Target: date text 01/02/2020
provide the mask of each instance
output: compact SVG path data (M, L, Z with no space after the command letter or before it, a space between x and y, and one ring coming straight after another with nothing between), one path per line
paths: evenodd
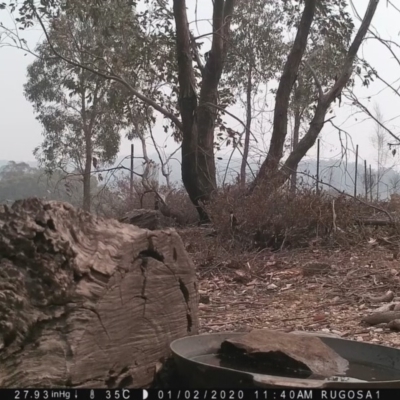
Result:
M182 390L177 389L173 390L161 390L153 392L147 398L150 400L154 399L161 400L248 400L298 400L302 399L307 400L342 400L365 400L363 399L378 400L400 398L400 390L379 390L335 389L248 389L222 390L224 389L212 390L203 389L201 390Z
M24 389L18 390L2 389L0 393L1 400L73 400L159 400L263 400L316 400L320 399L339 400L343 399L358 400L370 399L373 400L383 400L387 399L400 398L400 390L390 390L386 389L380 390L334 389L239 389L215 389L203 389L199 390L193 389L166 389L162 390L152 389L49 389Z

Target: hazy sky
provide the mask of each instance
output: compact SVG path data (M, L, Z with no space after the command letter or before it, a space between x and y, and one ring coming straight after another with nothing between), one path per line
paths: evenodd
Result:
M23 96L23 85L26 80L26 68L33 60L33 55L24 55L23 51L7 47L0 47L0 159L20 161L21 160L34 160L33 149L41 143L41 126L35 119L32 106ZM349 106L339 109L335 106L335 123L350 133L354 144L359 144L359 152L361 157L366 159L373 164L376 158L376 150L371 143L370 138L374 130L374 124L367 120L365 116L356 113L356 109ZM372 111L374 102L378 103L386 121L392 120L386 124L396 133L399 133L400 119L400 99L381 83L377 82L371 85L369 89L358 88L356 93ZM375 40L367 40L363 45L361 53L377 70L382 78L393 85L397 89L400 84L400 67L386 48ZM399 28L400 14L381 0L373 22L373 29L383 38L399 42ZM339 154L340 148L337 131L328 124L323 130L321 138L321 150L323 158L329 158ZM211 0L202 0L198 12L198 19L206 19L211 17ZM35 29L24 33L23 37L27 39L31 48L43 37L40 29ZM364 13L368 0L354 0L354 4L361 17ZM129 153L130 143L124 139L122 143L120 154L125 155ZM156 137L160 144L166 139L162 129L158 129ZM9 27L10 21L4 13L0 11L0 21ZM190 14L194 20L194 0L188 0ZM204 20L199 29L207 31L209 24ZM170 139L167 151L172 151L175 145ZM315 155L315 148L309 151L310 156ZM400 56L400 50L393 46L394 51ZM237 122L232 121L232 127L238 127ZM360 26L357 20L356 27ZM371 97L370 102L366 97Z

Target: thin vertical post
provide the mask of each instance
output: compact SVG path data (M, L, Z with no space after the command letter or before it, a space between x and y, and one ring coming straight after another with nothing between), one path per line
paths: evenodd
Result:
M379 201L380 189L380 175L379 177L380 171L380 167L378 163L377 167L376 180L376 200Z
M370 179L369 177L370 193L370 199L371 203L373 201L372 186L373 186L372 183L372 172L371 163L369 166L369 173Z
M316 193L318 196L319 192L319 180L320 156L320 139L318 139L317 142L317 168L316 185Z
M358 166L358 151L359 147L360 146L356 145L356 152L355 169L355 175L354 192L354 196L356 199L357 195L357 184Z
M367 166L367 162L368 161L364 160L364 172L365 194L365 198L367 202L368 200L368 183Z
M135 145L131 144L131 148L130 167L130 200L131 206L133 203L133 184L134 166L134 146Z

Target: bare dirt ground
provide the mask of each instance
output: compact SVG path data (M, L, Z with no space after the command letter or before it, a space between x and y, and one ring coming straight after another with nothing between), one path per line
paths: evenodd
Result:
M362 318L372 313L383 304L371 301L370 297L380 297L390 290L395 294L394 302L400 299L400 272L400 263L387 248L367 243L352 249L330 249L314 247L300 250L290 250L274 253L267 250L259 253L236 254L223 249L215 243L215 238L204 236L200 228L180 232L185 245L195 263L199 280L200 292L200 314L201 332L236 331L244 331L254 329L275 329L289 332L293 330L318 331L335 334L345 338L397 347L400 347L400 332L393 332L384 325L368 326L361 322ZM306 272L310 262L323 263L321 269L315 273Z

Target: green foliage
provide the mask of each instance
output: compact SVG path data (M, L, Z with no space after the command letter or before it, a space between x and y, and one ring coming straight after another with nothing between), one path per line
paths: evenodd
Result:
M312 118L318 97L318 88L310 68L311 67L317 76L323 90L330 89L341 72L350 43L352 34L354 30L354 25L351 16L347 10L347 2L343 0L325 0L318 3L316 13L311 28L309 36L309 42L303 58L308 65L302 63L299 69L297 81L292 92L291 107L291 112L299 112L303 120L309 120ZM285 2L284 10L287 17L286 22L288 28L292 29L297 27L301 15L301 11L298 2ZM352 85L354 81L350 80L347 85Z
M18 177L18 176L26 174L30 174L36 170L32 168L27 164L28 163L11 161L7 163L9 164L3 165L5 166L0 167L0 180L4 181L5 180L11 180Z
M248 108L247 97L251 96L251 104L255 96L262 94L264 88L269 81L277 77L283 63L283 58L287 49L283 38L282 9L280 4L270 0L258 0L251 2L238 2L232 23L231 46L227 58L222 84L226 93L225 98L229 99L229 93L231 98L226 105L234 104L241 97ZM241 139L237 137L237 133L226 127L220 117L220 130L217 134L218 149L225 140L227 145L242 146ZM251 83L249 86L249 78Z
M85 53L85 59L77 57L75 53L62 48L57 49L60 54L69 60L109 77L121 77L116 81L110 82L110 105L121 111L125 119L131 126L127 133L129 138L138 134L137 130L146 130L148 122L154 123L152 108L136 97L123 85L123 81L145 96L152 99L173 114L178 115L177 100L177 74L173 15L167 0L142 0L146 7L136 7L139 2L130 0L89 0L85 1L75 0L65 2L61 0L43 0L39 1L25 0L19 11L22 16L17 20L24 29L39 20L44 24L48 21L52 29L60 30L62 16L70 15L88 27L84 42L74 41ZM173 126L168 120L166 125L168 131ZM180 133L173 132L177 138Z
M251 70L253 85L253 91L258 93L260 83L266 83L271 79L276 78L276 74L280 71L286 49L284 42L282 21L282 9L280 5L273 1L269 0L258 0L251 2L239 2L234 17L230 51L228 55L225 71L229 85L240 94L246 91L248 74Z
M121 0L23 0L18 21L22 29L31 26L37 20L48 29L51 42L58 53L70 62L55 57L47 42L38 47L40 58L28 69L29 79L26 89L27 98L34 103L38 118L44 128L45 138L42 146L36 153L49 170L67 166L72 160L78 170L82 171L87 150L87 126L91 127L91 145L94 156L104 163L112 161L118 149L120 133L123 129L130 138L145 132L155 121L152 102L170 113L164 127L166 133L172 133L178 141L182 133L177 131L171 117L179 115L176 51L176 39L170 0L141 0L142 7L138 7L139 1ZM301 17L304 1L296 0L256 0L237 2L225 73L218 90L218 106L223 109L234 103L244 92L251 71L253 94L269 81L279 76ZM348 49L354 25L347 9L348 2L344 0L319 0L309 36L309 41L291 98L291 111L301 111L302 120L311 120L318 96L314 70L323 90L330 88L339 74ZM237 144L236 133L223 124L223 111L219 110L217 122L222 132L228 136L227 144ZM201 43L193 41L192 57L196 62L205 58ZM200 68L196 70L196 81L190 83L196 91L200 86L202 78ZM135 92L148 98L143 101ZM362 65L358 71L362 74Z
M126 126L121 109L113 106L113 100L110 96L110 82L88 71L70 64L55 56L47 41L37 46L38 59L28 67L28 81L25 87L25 94L28 100L33 103L36 114L44 129L44 139L42 145L34 151L41 164L49 171L72 165L83 174L87 147L89 145L91 155L97 158L100 163L112 163L119 149L120 132ZM100 31L94 26L93 21L81 15L79 8L66 12L55 21L49 31L49 37L52 44L64 57L101 68L104 62L101 58L107 50L108 42L104 39L102 26Z

